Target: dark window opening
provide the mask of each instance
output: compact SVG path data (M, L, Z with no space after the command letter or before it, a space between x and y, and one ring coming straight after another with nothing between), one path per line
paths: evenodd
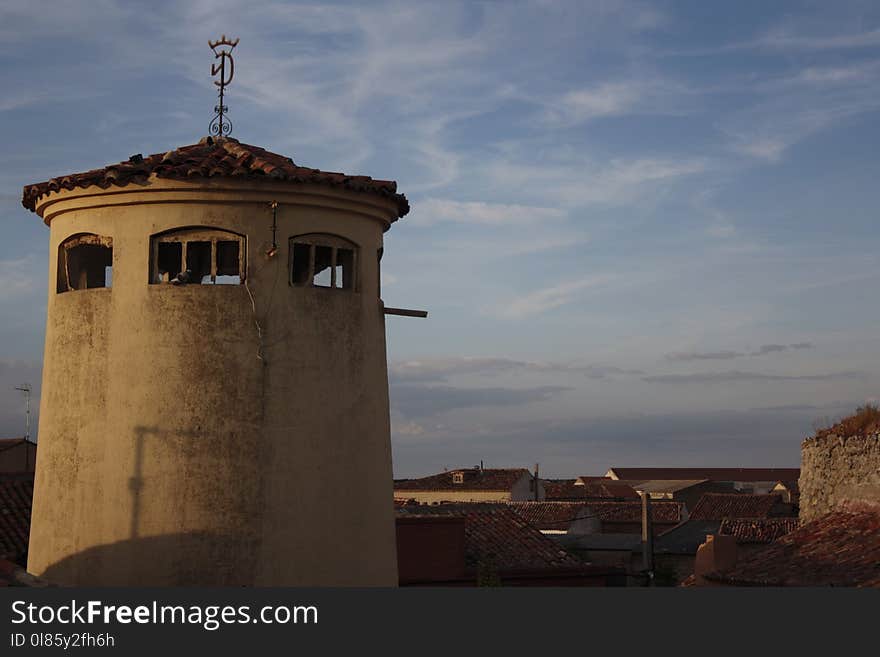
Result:
M333 251L332 247L320 246L315 246L313 285L321 287L334 287L332 283L333 276L331 272L331 266Z
M337 265L335 278L336 286L345 289L353 289L354 255L354 251L350 249L345 249L341 248L337 249L336 260Z
M354 245L346 240L329 235L314 234L301 236L291 239L290 256L290 281L293 286L302 287L320 287L336 289L357 290L357 251Z
M167 282L178 277L181 272L182 256L182 251L183 245L179 242L163 242L158 244L158 278L155 282Z
M113 259L111 238L89 234L70 237L60 245L57 278L57 293L95 288L111 287Z
M212 253L211 242L207 241L194 241L186 243L186 269L189 273L189 283L212 283Z
M305 286L310 284L310 258L311 246L307 244L295 243L292 250L292 284L296 286Z
M188 228L161 234L153 237L151 241L151 272L150 279L151 283L192 284L241 284L244 280L244 238L231 232L212 229Z
M217 241L216 269L216 284L241 284L241 279L239 269L240 248L238 241Z

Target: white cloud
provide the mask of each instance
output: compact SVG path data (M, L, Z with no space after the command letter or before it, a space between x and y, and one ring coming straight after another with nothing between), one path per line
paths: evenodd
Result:
M634 205L639 203L661 183L670 183L680 178L702 173L708 170L710 164L703 158L638 158L632 159L614 158L606 162L600 162L578 157L538 164L508 157L490 162L485 167L485 173L495 184L520 193L525 191L567 206L596 204L611 205Z
M34 259L31 255L26 257L14 259L0 260L0 301L5 301L38 292L42 288L43 280L34 276Z
M798 34L785 26L768 32L761 37L749 44L743 44L743 47L751 47L786 50L819 50L860 48L880 46L880 30L875 30L842 34L820 35L810 35Z
M519 319L553 309L573 302L581 292L588 289L602 286L615 278L610 275L597 275L591 277L569 282L538 290L517 298L499 309L498 313L503 317Z
M568 362L527 361L508 358L476 357L461 356L455 357L415 359L394 362L389 365L389 372L393 382L446 382L450 377L479 375L491 377L517 371L526 371L534 373L570 373L581 374L593 379L602 379L613 376L643 374L641 370L626 369L614 366L594 364L583 365L573 361Z
M426 429L421 425L414 421L396 421L392 420L391 427L391 432L392 436L405 436L410 437L415 436L419 436L425 433Z
M497 226L519 224L540 224L561 219L566 215L565 211L559 208L497 203L477 202L467 202L435 198L429 198L419 202L408 222L415 225L428 225L447 222L473 224L495 225Z
M594 87L571 91L565 94L548 108L545 119L549 122L555 124L575 124L599 117L617 115L629 112L642 96L642 85L634 82L607 82Z

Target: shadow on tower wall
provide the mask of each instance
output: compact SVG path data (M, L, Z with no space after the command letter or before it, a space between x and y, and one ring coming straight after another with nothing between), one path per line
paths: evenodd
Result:
M251 541L241 536L204 533L176 534L136 538L93 547L67 557L49 566L40 576L52 583L64 586L252 586L254 581L257 548L256 541Z

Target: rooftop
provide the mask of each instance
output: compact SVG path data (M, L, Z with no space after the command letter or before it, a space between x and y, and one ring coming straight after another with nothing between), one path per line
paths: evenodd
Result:
M566 530L569 523L579 519L595 518L602 522L621 522L630 523L641 522L641 502L619 502L593 501L584 503L555 501L557 502L510 502L506 503L531 524L543 530ZM681 520L682 510L680 502L664 502L651 503L652 519L655 523L676 523Z
M857 586L880 587L880 505L865 503L851 503L846 506L804 525L739 561L733 569L725 573L707 575L708 579L735 585L754 586Z
M614 467L609 470L609 474L613 471L616 479L631 481L681 480L743 481L778 481L795 480L799 478L800 468L714 468L700 467L674 468L652 467L620 468Z
M398 515L416 517L430 515L464 516L465 520L465 560L469 567L476 568L481 563L491 562L499 571L506 570L577 568L584 565L579 559L545 536L505 504L470 504L449 504L403 508L398 510Z
M530 472L524 468L504 469L468 468L449 471L421 478L398 480L394 482L394 491L470 490L491 491L509 491L524 475L531 476ZM455 483L453 479L453 473L459 473L463 475L463 483Z
M673 493L687 489L697 485L705 483L710 480L704 479L668 480L665 479L661 480L649 480L632 483L640 490L649 493Z
M790 533L798 528L799 522L797 518L759 518L755 519L729 518L721 521L718 533L722 535L731 535L736 537L738 544L765 544L770 543Z
M690 513L690 518L696 520L722 520L728 518L769 518L782 502L780 494L749 494L727 493L705 493Z
M26 477L0 478L0 559L8 559L14 561L21 560L27 552L30 527L31 510L33 493L33 474Z
M39 200L52 192L95 186L105 189L133 184L143 185L153 176L160 179L188 180L213 178L264 179L331 186L378 195L393 200L398 207L398 218L408 214L409 205L405 196L397 193L397 182L373 179L368 176L355 176L299 166L290 158L276 154L259 147L241 143L230 137L206 137L198 143L147 156L133 155L127 161L84 172L53 178L45 182L24 186L22 204L28 210L35 211Z
M639 499L639 495L632 487L625 483L607 478L592 478L586 479L582 477L577 480L542 480L545 492L545 498L549 500L575 500L595 498L606 499ZM575 483L584 480L583 484Z

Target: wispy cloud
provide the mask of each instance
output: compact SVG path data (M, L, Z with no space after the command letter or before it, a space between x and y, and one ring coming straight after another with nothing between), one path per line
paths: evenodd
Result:
M753 41L736 46L730 46L738 49L761 48L777 50L819 50L865 48L871 48L880 46L880 30L874 30L836 34L807 34L799 33L788 27L781 27L769 31Z
M814 344L807 342L790 344L768 344L762 345L756 350L748 352L728 350L701 352L675 352L666 355L666 360L683 362L699 360L727 360L752 356L760 356L787 351L791 349L798 350L810 349Z
M864 376L862 372L850 371L810 375L781 375L739 371L733 371L684 374L656 375L644 377L640 380L650 383L663 383L682 384L705 383L757 382L810 381L828 381L859 378Z
M599 379L619 375L639 375L645 373L640 370L627 369L614 366L595 364L584 365L573 363L526 361L507 358L467 357L446 357L399 361L391 363L389 367L390 378L394 382L437 382L446 381L451 377L472 375L495 376L515 371L524 371L536 373L556 372L582 374L590 378Z
M572 388L562 386L546 386L518 389L500 387L480 388L470 388L434 385L393 385L390 391L391 401L393 409L405 417L423 418L454 410L482 407L493 407L516 406L547 400Z
M407 222L414 225L429 225L446 222L502 226L529 224L543 224L549 221L557 221L566 215L565 211L559 208L497 203L456 201L448 199L429 198L421 201Z
M543 197L565 206L602 205L636 205L646 198L650 198L660 185L668 185L680 179L707 171L710 165L707 159L686 157L679 159L657 158L614 158L605 162L597 161L578 155L558 158L542 163L536 163L526 155L515 157L506 155L487 162L480 170L498 187L520 195L523 191Z
M0 301L5 301L42 291L43 285L42 279L36 276L34 270L35 259L31 256L26 256L20 258L0 260Z
M579 294L589 289L603 286L616 278L611 275L598 275L552 286L532 292L515 299L497 310L500 316L515 319L520 319L557 308L572 303L577 299Z
M628 113L643 96L643 85L635 82L606 82L597 86L567 92L546 108L545 121L552 125L575 125L591 119Z

